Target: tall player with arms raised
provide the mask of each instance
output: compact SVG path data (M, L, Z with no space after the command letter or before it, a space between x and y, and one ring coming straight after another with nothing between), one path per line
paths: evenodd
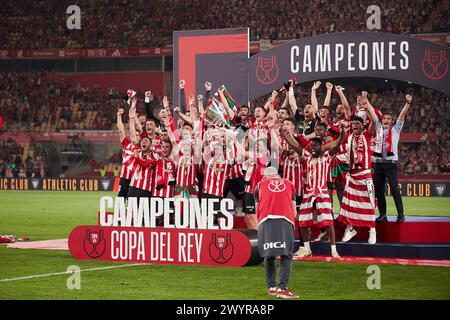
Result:
M378 120L377 114L367 98L367 93L363 92L361 99L361 104L369 116L370 123L367 129L363 128L365 123L364 119L356 115L351 117L352 130L348 136L344 139L344 147L349 163L350 170L346 178L346 183L340 213L338 220L347 225L342 241L346 242L353 238L357 233L353 226L369 227L369 235L368 244L376 244L375 213L375 194L371 171L372 165L371 159L372 155L371 144L374 133L374 125Z
M135 150L139 149L140 135L135 129L135 123L139 123L139 121L136 112L137 97L133 97L131 101L131 107L129 113L130 138L126 136L125 129L122 120L122 116L124 112L124 108L120 108L117 113L117 126L122 147L122 163L120 171L120 180L118 196L126 198L128 194L131 179L137 167L137 163L133 155Z

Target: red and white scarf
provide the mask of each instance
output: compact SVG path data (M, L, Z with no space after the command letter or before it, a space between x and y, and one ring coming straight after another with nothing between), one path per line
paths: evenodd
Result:
M352 133L349 137L347 143L347 159L349 159L350 165L350 169L353 170L365 169L370 168L370 164L369 147L370 147L362 131L357 138Z
M377 157L382 157L383 147L384 134L384 130L383 126L380 126L377 131L376 133L376 137L375 142L374 151L373 155ZM385 140L386 146L386 155L389 156L393 156L392 135L392 126L391 126L387 128L387 132Z

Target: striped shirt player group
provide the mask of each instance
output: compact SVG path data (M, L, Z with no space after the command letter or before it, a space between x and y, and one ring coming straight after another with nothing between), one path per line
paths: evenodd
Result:
M248 106L238 106L223 86L218 89L217 95L229 125L208 122L207 112L212 102L211 83L205 83L206 94L196 97L189 95L189 108L186 107L186 95L184 91L184 81L180 81L181 107L170 108L166 96L161 108L152 104L151 93L145 92L145 113L137 115L137 94L129 89L127 105L119 110L117 122L122 146L122 162L119 197L198 197L222 199L232 193L237 201L237 213L243 211L248 228L257 229L258 225L255 208L255 191L264 177L263 171L269 166L278 167L280 176L293 184L297 208L297 222L303 243L296 255L302 257L311 256L310 239L310 229L313 225L321 228L321 235L329 235L332 257L339 257L335 246L333 203L333 188L337 189L341 208L337 220L347 225L342 241L347 242L356 235L355 227L367 227L369 231L368 243L376 244L375 215L376 203L372 172L374 150L390 151L393 146L385 146L392 124L371 104L366 91L357 97L357 105L352 111L341 87L326 83L326 95L324 103L319 107L316 92L322 83L316 81L311 90L311 103L300 109L294 95L295 79L291 79L279 92L274 91L264 105L255 107L252 115ZM333 86L341 101L333 114L330 105ZM126 137L121 115L128 108L130 134ZM403 121L412 99L407 96L407 101L398 120ZM278 99L283 94L282 105L277 105ZM175 124L175 117L181 120Z

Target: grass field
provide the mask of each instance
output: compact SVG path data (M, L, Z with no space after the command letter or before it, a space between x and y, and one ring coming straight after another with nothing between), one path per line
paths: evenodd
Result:
M67 274L4 282L0 282L0 299L266 299L263 266L236 268L139 265L119 268L81 272L81 290L70 290L66 288ZM366 285L368 264L341 264L322 262L304 262L294 261L290 287L306 299L450 299L450 268L381 265L381 290L368 290ZM65 238L76 225L96 224L99 198L103 195L114 195L110 193L56 192L34 191L24 192L0 191L0 234L12 234L29 237L33 240ZM71 265L78 265L82 270L111 266L115 267L123 265L117 263L82 261L73 259L68 252L61 251L9 249L0 245L0 280L35 275L63 272ZM404 197L405 212L410 215L450 216L450 198L408 198ZM392 212L396 212L391 198L387 204Z

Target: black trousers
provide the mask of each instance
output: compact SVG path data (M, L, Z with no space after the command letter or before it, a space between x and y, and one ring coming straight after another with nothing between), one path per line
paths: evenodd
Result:
M131 181L130 179L120 178L120 182L119 187L118 197L122 197L127 198L129 190L129 185Z
M280 258L279 286L278 287L283 290L288 289L289 279L291 274L292 266L292 255L287 256L283 254ZM264 264L266 277L267 287L270 288L277 287L276 282L276 275L277 271L275 262L276 258L275 256L264 257Z
M397 211L397 214L403 214L404 212L403 204L402 200L398 186L398 170L397 163L376 163L375 161L374 166L374 176L373 174L375 190L375 195L377 199L378 208L380 215L386 214L386 204L385 191L386 179L389 184L392 196L393 196Z
M128 199L130 197L136 197L139 204L139 202L141 197L145 197L150 199L152 196L151 192L133 187L129 187L128 195Z

